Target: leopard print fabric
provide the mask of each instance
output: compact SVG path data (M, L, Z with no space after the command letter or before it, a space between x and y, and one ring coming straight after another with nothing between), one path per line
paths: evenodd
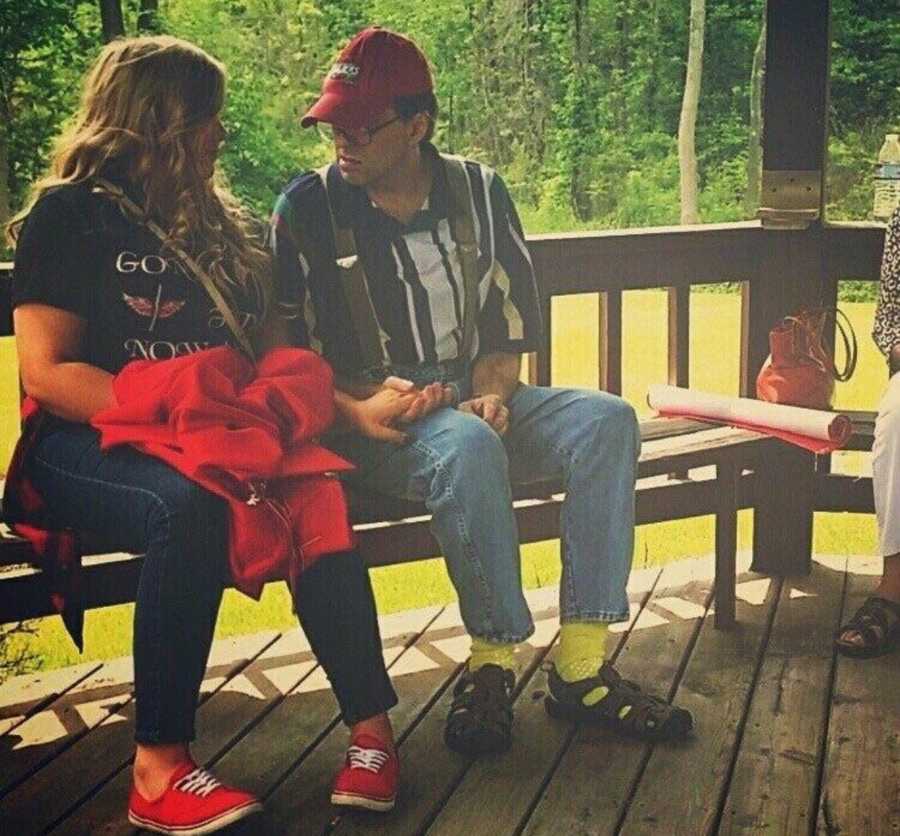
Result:
M879 297L876 310L872 337L882 353L888 356L893 346L900 343L900 205L893 212L887 225L881 271Z

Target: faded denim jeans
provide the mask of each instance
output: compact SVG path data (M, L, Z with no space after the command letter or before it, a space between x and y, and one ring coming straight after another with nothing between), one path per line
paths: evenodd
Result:
M634 530L634 487L641 438L634 410L624 399L603 392L521 385L508 402L510 425L503 439L480 418L445 407L406 427L410 441L401 447L357 435L340 435L327 440L331 447L358 466L347 478L351 483L392 496L425 503L432 515L432 529L442 548L450 576L458 594L463 620L470 635L497 642L521 642L533 632L533 622L522 591L518 532L512 506L510 480L523 481L561 477L567 493L562 508L562 576L560 588L561 621L617 622L628 619L626 585L632 561ZM391 372L411 378L420 386L442 376L422 366L418 371L397 368ZM471 389L465 381L457 381L463 400Z

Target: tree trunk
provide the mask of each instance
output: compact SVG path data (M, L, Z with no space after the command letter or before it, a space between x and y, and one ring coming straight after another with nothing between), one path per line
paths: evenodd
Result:
M681 224L699 224L698 197L698 183L695 141L695 132L700 90L701 86L703 50L705 27L705 0L691 0L688 59L684 92L679 125L678 141L681 199Z
M137 30L141 33L154 33L159 31L158 12L158 0L141 0L137 21Z
M0 128L0 250L3 250L4 242L3 230L11 216L9 184L9 167L8 142L6 122Z
M125 32L124 23L121 6L121 0L99 0L99 4L101 17L103 40L107 43L116 38L124 36Z
M762 94L765 72L766 19L764 7L761 29L754 54L750 82L750 116L748 154L746 171L747 175L747 187L744 199L744 217L755 217L759 206L762 160L761 138L762 128Z

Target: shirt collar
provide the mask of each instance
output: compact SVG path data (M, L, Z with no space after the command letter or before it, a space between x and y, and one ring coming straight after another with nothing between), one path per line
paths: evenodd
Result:
M448 190L445 166L436 148L430 143L424 143L423 154L431 158L434 164L431 189L422 208L416 213L407 225L402 224L373 205L364 188L351 185L341 176L335 163L328 169L329 192L332 196L332 209L339 224L357 227L368 221L389 226L399 234L433 229L441 219L448 217Z

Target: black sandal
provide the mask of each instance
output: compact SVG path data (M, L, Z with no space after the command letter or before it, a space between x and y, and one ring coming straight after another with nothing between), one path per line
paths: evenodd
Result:
M515 673L493 664L486 664L472 673L466 667L454 687L452 703L447 718L445 729L445 743L451 749L464 755L476 755L505 751L511 745L513 720L512 695L515 683Z
M870 596L847 623L837 632L834 642L835 649L843 655L854 658L872 658L884 655L892 651L900 638L900 604L877 596ZM857 632L862 638L862 644L850 642L843 638L851 631Z
M573 683L566 683L559 676L554 665L548 668L549 694L545 699L546 710L552 717L578 722L601 724L615 731L650 742L685 738L694 727L691 713L643 691L636 683L622 678L609 663L604 663L596 675ZM590 706L583 703L585 695L601 687L608 689L606 696Z

